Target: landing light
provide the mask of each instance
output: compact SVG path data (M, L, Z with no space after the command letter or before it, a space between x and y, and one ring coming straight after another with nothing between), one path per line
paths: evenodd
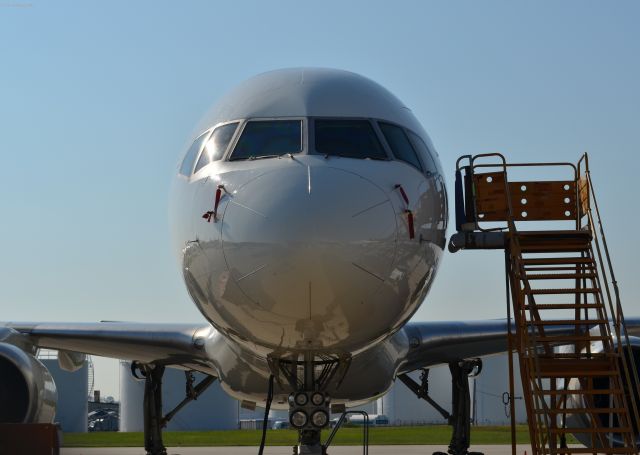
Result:
M308 418L306 413L300 410L296 410L298 411L293 412L290 417L290 422L293 427L298 428L300 428L305 427L308 421Z
M327 413L324 410L320 410L313 413L311 419L312 423L315 427L322 428L326 426L328 422L329 418Z

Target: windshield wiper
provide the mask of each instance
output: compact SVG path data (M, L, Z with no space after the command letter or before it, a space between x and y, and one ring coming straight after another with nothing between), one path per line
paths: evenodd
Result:
M362 157L350 155L342 154L324 154L325 159L327 159L330 157L339 157L355 159L368 159L380 161L389 161L391 160L387 157L382 157L368 156Z
M269 155L253 156L249 157L249 160L255 160L266 159L271 158L280 157L283 155L275 154L271 154L273 155Z
M229 161L233 161L250 160L250 161L264 159L271 158L280 157L283 155L274 154L272 155L267 155L253 156L253 155L246 157L233 157L233 156L229 158Z

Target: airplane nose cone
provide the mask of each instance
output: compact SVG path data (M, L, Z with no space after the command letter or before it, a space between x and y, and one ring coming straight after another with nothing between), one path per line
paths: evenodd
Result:
M265 319L293 325L305 343L325 345L347 336L354 319L366 318L367 302L389 275L394 261L396 245L396 218L394 209L385 191L370 181L352 172L327 166L310 167L298 162L286 168L265 173L238 189L230 198L222 219L222 246L230 275L249 299L265 312Z

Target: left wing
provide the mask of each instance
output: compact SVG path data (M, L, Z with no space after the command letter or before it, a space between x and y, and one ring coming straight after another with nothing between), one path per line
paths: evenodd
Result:
M508 327L506 319L497 319L493 320L465 321L410 322L401 330L408 339L409 348L405 357L401 360L398 374L409 372L422 368L451 362L459 360L504 353L508 351L507 337ZM625 323L629 336L640 336L640 318L627 318ZM575 330L575 326L556 326L553 330L546 329L551 335L571 334ZM515 327L512 322L512 333L515 333Z

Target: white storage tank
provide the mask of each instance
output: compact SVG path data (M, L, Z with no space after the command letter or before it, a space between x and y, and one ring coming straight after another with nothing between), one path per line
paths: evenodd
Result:
M58 395L58 399L56 409L55 422L58 422L64 432L87 432L88 398L88 368L86 360L80 369L74 372L69 372L61 369L58 363L56 351L47 351L40 354L39 359L50 372L55 382Z
M475 380L475 415L474 422L478 425L510 425L510 417L508 401L509 383L508 356L504 354L483 358L483 369L481 373ZM514 365L515 413L517 423L526 423L526 408L524 402L517 355L513 356Z
M173 417L166 427L167 431L208 430L224 430L237 429L239 420L238 409L238 402L224 392L216 380L197 400L189 403ZM120 431L127 432L138 432L143 431L143 411L144 381L135 379L131 373L131 362L120 361ZM165 414L170 411L185 398L185 371L171 368L166 368L163 378L163 410ZM198 384L205 376L196 372L194 385Z
M389 424L394 426L403 425L444 424L447 423L440 413L424 400L418 399L416 395L397 378L394 384L387 394L377 401L376 414L385 415L389 420ZM451 408L451 377L448 366L440 366L429 369L429 396L449 412ZM420 384L421 371L415 371L408 375Z

